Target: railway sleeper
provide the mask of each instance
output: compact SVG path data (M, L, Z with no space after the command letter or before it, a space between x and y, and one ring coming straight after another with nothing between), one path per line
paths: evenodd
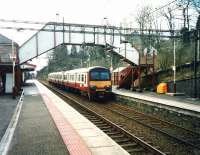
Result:
M125 150L130 153L139 152L144 152L144 149L140 147L141 148L132 148Z
M108 133L106 132L111 132L112 130L112 128L107 128L109 129L101 129L103 132Z
M109 136L113 139L117 139L125 137L121 134L117 134L119 135L113 135Z
M148 141L145 142L151 145L154 144L152 142Z
M100 120L90 120L89 118L90 121L96 125L97 124L103 124L101 123L105 124L106 123Z
M109 125L105 123L101 123L103 124L95 124L96 126L100 128L103 127L108 127Z
M106 129L110 129L111 131L111 127L109 126L100 126L102 127L96 126L99 127L101 130Z
M120 132L114 131L113 132L111 131L109 132L105 133L109 136L121 134Z
M120 146L124 148L131 147L137 147L139 145L136 143L133 142L129 143L123 144Z
M83 114L85 117L90 118L97 118L95 116L91 115L87 114L89 115L85 115Z
M90 120L91 121L101 121L101 120L95 117L91 117Z
M134 119L138 121L146 121L146 119L139 117L131 117Z
M162 124L158 122L150 122L151 125L155 126L159 125L160 127Z
M116 125L122 128L124 127L124 125L118 124Z
M115 140L115 142L120 144L121 145L120 143L124 143L129 142L132 140L128 138L122 138L124 139L119 139Z
M96 125L100 125L104 124L105 126L106 123L102 121L93 121L89 120L92 122Z

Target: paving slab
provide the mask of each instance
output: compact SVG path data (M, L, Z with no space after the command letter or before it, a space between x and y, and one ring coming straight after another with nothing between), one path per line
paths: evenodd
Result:
M1 140L9 124L15 109L17 104L19 100L19 97L15 98L17 99L12 99L12 96L10 95L1 95L0 98L0 140Z
M36 86L33 84L27 85L29 86L24 87L24 99L18 124L17 125L11 145L10 149L8 153L10 155L42 155L46 154L51 155L68 155L69 153L51 117Z

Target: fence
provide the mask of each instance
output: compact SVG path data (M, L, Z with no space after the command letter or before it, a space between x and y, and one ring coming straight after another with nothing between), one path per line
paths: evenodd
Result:
M189 79L187 79L176 81L176 88L177 92L183 93L187 96L191 97L195 97L195 91L194 87L195 83L195 79L193 78ZM197 81L197 90L196 95L197 93L197 98L200 98L200 76L196 79ZM169 82L168 83L169 92L173 92L173 81L171 81Z

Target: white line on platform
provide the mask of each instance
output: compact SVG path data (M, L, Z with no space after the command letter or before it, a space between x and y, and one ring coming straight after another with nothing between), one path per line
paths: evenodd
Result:
M0 155L6 155L8 153L9 147L11 143L14 133L15 129L16 129L16 125L17 125L21 109L23 101L24 91L23 91L20 98L18 103L15 109L14 113L7 129L6 130L6 131L0 142Z

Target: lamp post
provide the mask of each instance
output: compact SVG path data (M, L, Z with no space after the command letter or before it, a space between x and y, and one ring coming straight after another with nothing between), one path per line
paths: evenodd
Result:
M197 61L200 61L200 30L197 30L197 39L198 37L197 42Z
M174 60L174 64L173 68L174 74L174 80L173 78L174 84L174 93L176 93L176 46L175 39L174 37L173 44L173 48ZM175 37L175 34L174 35Z
M88 67L92 66L91 65L91 57L89 52L89 57L87 61L88 61Z
M12 85L12 89L13 93L12 91L13 97L14 100L16 95L15 81L15 68L16 54L14 48L14 43L12 39L12 55L11 53L10 57L12 60L13 65L11 66L13 67L12 70L13 76Z
M108 58L110 58L110 70L112 73L113 69L112 58L112 55L107 55Z

